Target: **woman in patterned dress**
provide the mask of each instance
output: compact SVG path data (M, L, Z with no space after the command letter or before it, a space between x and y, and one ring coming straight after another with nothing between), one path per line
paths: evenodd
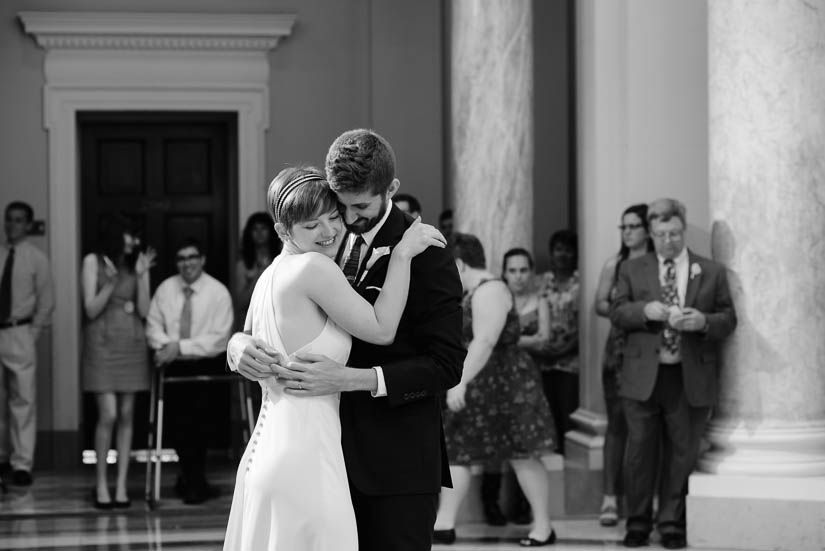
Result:
M620 488L627 433L627 427L623 412L621 400L618 394L619 376L622 361L623 335L618 328L612 325L605 346L602 368L602 379L607 418L607 426L604 445L603 500L600 515L600 524L607 526L615 526L618 522L618 496ZM608 258L602 270L596 292L595 301L595 310L598 316L607 317L615 292L615 286L619 270L624 261L642 256L654 249L647 222L647 204L636 204L629 207L623 212L619 228L621 232L621 246L618 253Z
M541 389L541 379L529 355L518 346L521 331L513 297L505 283L485 269L485 253L478 239L467 234L455 234L453 242L453 250L465 295L463 302L464 316L463 334L468 350L460 383L448 391L444 425L450 469L454 488L442 490L434 537L435 541L450 542L455 540L455 518L470 485L472 466L508 460L516 473L517 479L534 512L535 522L527 537L521 540L520 545L529 547L553 543L556 537L550 517L549 506L550 497L549 476L540 458L552 452L553 443L553 422Z
M556 425L557 443L557 451L564 455L565 434L573 428L570 417L579 406L579 358L578 349L579 275L577 270L578 252L576 233L570 230L559 230L550 237L549 248L551 260L551 269L542 276L540 284L540 293L548 303L550 314L550 338L542 352L544 360L540 365L545 393Z
M154 262L155 251L138 252L139 243L129 221L119 216L110 216L102 222L101 244L96 251L87 255L83 260L82 277L83 304L85 313L83 359L83 390L95 393L98 416L95 432L96 468L96 484L92 498L96 508L105 509L130 507L126 487L132 439L132 429L135 393L149 389L149 366L143 321L148 312L150 300L149 271ZM110 494L107 481L107 457L115 424L118 465L114 501Z

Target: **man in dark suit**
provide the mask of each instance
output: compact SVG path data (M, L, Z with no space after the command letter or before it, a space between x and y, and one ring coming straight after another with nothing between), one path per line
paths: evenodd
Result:
M686 211L681 203L672 199L659 199L649 206L648 218L656 252L623 264L619 273L616 298L610 310L611 322L626 332L620 389L629 431L625 472L628 515L624 545L631 548L646 545L653 524L652 503L660 446L659 438L663 435L659 496L658 527L664 548L677 549L686 547L685 504L688 477L695 465L705 424L717 399L718 343L735 329L736 318L723 266L693 253L685 248Z
M341 392L340 410L343 448L357 524L360 551L429 551L440 488L451 485L441 419L441 400L446 391L460 381L465 351L461 342L461 284L453 258L448 250L432 247L412 259L408 299L393 344L386 346L373 345L354 338L347 368L322 356L305 354L299 357L300 363L272 367L290 393L311 396ZM356 291L373 304L384 282L391 251L413 220L390 202L400 185L395 175L395 157L390 145L380 136L370 130L352 130L337 138L330 148L326 162L327 179L338 197L349 233L336 259ZM273 375L268 364L284 363L248 337L235 336L230 344L230 360L244 376L254 379ZM236 355L231 350L243 347Z

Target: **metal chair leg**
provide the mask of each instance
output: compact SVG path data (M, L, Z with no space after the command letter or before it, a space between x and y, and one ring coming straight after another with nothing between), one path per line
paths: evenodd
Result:
M251 384L247 381L244 381L245 389L245 406L247 413L247 419L249 430L250 439L254 432L254 428L257 420L253 410L252 395L249 385Z
M155 452L156 460L154 476L154 488L153 495L156 503L160 498L160 487L162 464L162 448L163 430L164 408L164 367L158 368L158 392L156 430L156 443Z
M244 443L248 442L252 432L247 430L248 424L248 412L245 407L247 391L245 380L241 378L238 381L238 391L240 415L243 426L242 432Z
M152 473L153 463L158 459L153 450L154 446L155 419L156 411L157 384L158 384L157 372L153 371L151 379L150 390L150 405L148 434L146 466L144 496L145 501L151 508L154 504L152 493Z

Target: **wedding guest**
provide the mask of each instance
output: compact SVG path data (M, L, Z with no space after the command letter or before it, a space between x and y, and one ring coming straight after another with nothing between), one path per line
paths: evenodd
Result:
M544 360L541 364L544 388L556 425L556 432L558 436L557 451L564 455L565 447L565 434L572 429L571 416L579 406L579 375L578 334L579 293L580 289L578 268L578 241L576 233L570 230L561 230L552 234L549 243L551 269L542 276L539 291L548 303L550 315L550 338L543 351Z
M440 214L438 220L438 225L439 229L442 233L449 243L454 231L453 226L453 209L444 209Z
M735 329L736 318L724 266L695 254L685 247L686 208L675 199L660 199L650 204L647 217L656 251L621 264L609 318L625 335L619 392L628 426L625 475L628 515L624 545L631 548L647 545L653 525L651 510L657 470L661 467L661 475L657 524L663 547L673 550L686 547L686 526L685 503L688 476L694 468L706 422L718 395L719 343ZM663 433L664 441L659 461L659 439Z
M535 523L527 536L520 541L521 546L530 547L551 544L557 539L550 517L549 504L550 498L549 475L540 458L552 452L553 442L553 423L548 406L542 395L540 376L528 354L518 346L521 330L513 296L505 284L487 270L483 247L475 236L467 234L454 234L453 252L465 294L463 301L464 323L464 339L468 346L461 382L447 392L446 402L449 409L445 415L445 432L453 489L443 488L433 540L448 543L455 541L455 522L459 508L468 491L471 477L470 466L509 460L534 513Z
M512 248L504 254L502 264L502 278L513 294L521 331L518 346L526 350L532 357L537 366L543 361L542 352L549 338L549 308L547 302L540 297L535 282L534 262L530 252L522 248ZM505 524L506 520L500 510L498 500L502 475L500 469L490 466L485 468L482 478L481 493L484 513L488 524L495 525ZM529 505L520 489L516 484L511 501L511 519L517 524L527 524L532 520Z
M179 273L166 279L160 284L152 298L147 319L146 335L150 346L154 351L155 366L163 366L170 375L211 375L224 373L226 347L233 324L232 302L228 288L203 270L207 259L200 241L190 238L183 241L176 249L176 261ZM185 504L197 504L217 495L217 489L208 482L205 475L206 450L211 428L205 421L215 404L210 402L211 394L195 383L178 383L167 387L165 399L170 441L178 453L180 470L176 490Z
M36 343L44 327L49 326L54 302L49 262L45 254L28 241L27 237L32 228L33 210L29 204L15 200L6 206L4 224L6 243L0 245L0 264L3 268L0 284L0 362L3 368L0 374L0 393L3 397L0 407L0 444L0 477L10 476L10 483L20 486L31 486L36 436Z
M142 253L139 248L140 243L129 221L123 217L114 215L103 220L97 248L83 258L82 279L82 292L85 317L82 367L84 391L94 393L98 416L95 429L96 483L92 497L95 507L101 509L128 508L131 503L127 493L127 479L132 441L135 392L149 390L150 375L146 340L143 321L149 311L150 295L149 271L154 261L155 253L151 248ZM114 501L110 493L107 478L107 459L114 427L116 427L117 471Z
M612 325L605 346L602 367L602 380L607 419L607 426L604 445L603 498L599 519L602 526L615 526L618 521L618 507L627 434L627 427L618 391L624 336L618 327ZM627 208L622 214L620 226L621 244L618 252L607 259L600 275L595 298L595 310L598 316L608 317L611 303L615 297L618 274L623 263L628 260L638 258L654 250L654 246L649 234L646 204L636 204Z
M399 209L408 214L414 219L420 216L422 211L420 203L414 196L404 193L398 193L393 198L393 202Z
M236 263L234 292L233 297L235 325L235 330L242 330L247 311L255 284L263 271L281 251L282 243L274 229L274 225L268 213L261 211L250 215L243 229L241 243L240 258Z

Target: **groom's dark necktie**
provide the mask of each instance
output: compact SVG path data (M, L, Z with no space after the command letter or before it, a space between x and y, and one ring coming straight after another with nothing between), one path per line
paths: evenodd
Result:
M679 301L676 274L675 267L675 263L673 259L667 259L664 261L665 271L664 284L662 290L662 300L665 305L669 306L674 305L679 306ZM666 322L662 334L662 344L669 353L673 355L678 355L680 344L680 333Z
M358 235L343 268L343 272L348 281L352 285L354 286L360 262L361 249L365 241L362 236Z
M0 322L6 322L9 318L11 314L12 290L12 273L15 257L15 247L10 247L3 267L2 278L0 282Z

